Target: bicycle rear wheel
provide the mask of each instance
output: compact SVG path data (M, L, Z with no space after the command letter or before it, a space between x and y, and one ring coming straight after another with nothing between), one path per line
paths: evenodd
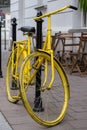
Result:
M54 58L54 59L55 79L51 89L50 90L46 89L50 81L52 76L51 73L51 65L50 60L51 58L49 54L42 52L36 52L27 57L23 64L22 65L20 73L20 86L21 96L25 107L27 111L34 120L38 123L42 125L49 126L53 126L61 122L63 119L66 113L68 105L69 96L69 84L67 78L63 69L59 62ZM45 61L49 62L48 63L48 76L46 84L43 87L43 85L45 78ZM29 70L31 74L30 77L26 75L25 74L25 70L28 64L29 61L31 65L31 66ZM27 79L27 82L25 82L25 79ZM45 88L43 92L42 88ZM34 79L37 77L37 80ZM40 65L39 63L40 61ZM37 87L38 85L38 89Z
M6 89L8 100L13 103L17 103L21 98L20 93L19 89L20 90L19 76L20 70L21 63L22 64L25 57L24 58L24 53L26 53L26 50L23 50L20 46L18 49L17 47L14 51L14 60L12 61L12 59L13 51L10 55L10 56L8 60L6 74ZM18 62L17 66L16 63L17 61ZM12 62L14 62L15 62L13 65ZM17 52L18 50L18 54L17 56ZM20 53L19 51L20 49Z

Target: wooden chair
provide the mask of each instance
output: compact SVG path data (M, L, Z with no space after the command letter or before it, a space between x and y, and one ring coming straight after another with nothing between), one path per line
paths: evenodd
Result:
M81 75L85 73L87 73L87 49L86 51L87 47L86 49L87 43L87 33L83 33L85 32L81 33L80 41L79 46L79 48L77 52L75 53L73 53L71 54L73 63L72 66L71 71L70 69L70 73L71 75L74 71L75 70L79 72L80 74Z
M59 37L61 32L59 31L57 34L56 32L54 36L52 36L52 47L53 51L55 51L59 43Z
M75 39L79 39L81 37L77 36L73 36L73 33L65 33L59 32L55 34L55 40L56 38L55 43L53 49L54 47L54 52L58 45L59 46L60 44L61 48L62 49L58 48L60 49L57 51L57 56L60 60L62 64L66 67L70 66L72 61L71 53L73 53L73 49L74 47L78 47L79 45L79 43L75 43L74 41Z

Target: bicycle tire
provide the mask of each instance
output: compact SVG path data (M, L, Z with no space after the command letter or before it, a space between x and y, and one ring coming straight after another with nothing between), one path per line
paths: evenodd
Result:
M16 103L21 99L20 90L19 77L20 67L25 57L23 55L23 51L27 51L25 50L23 50L20 45L20 50L18 58L18 62L17 71L18 75L16 76L19 78L12 78L14 77L12 71L12 57L13 53L10 54L7 64L6 75L6 87L7 97L10 102L15 103ZM19 48L15 48L14 53L15 57L17 53L17 49ZM16 66L14 64L13 69L14 71L16 67Z
M35 72L36 71L38 71L37 68L38 70L37 66L35 67L35 59L38 57L45 59L50 62L47 64L49 65L48 69L49 73L47 81L49 81L50 76L51 78L50 69L51 71L50 64L51 66L50 59L50 54L47 53L42 51L37 51L26 58L22 65L20 72L20 88L22 100L25 107L29 115L38 123L45 126L52 126L56 125L62 121L66 113L68 105L68 102L70 97L70 93L68 80L66 75L61 65L58 60L57 61L55 57L54 60L55 76L56 74L55 79L52 88L49 90L45 89L44 91L40 91L42 89L39 89L41 94L42 95L37 97L39 98L35 99L36 96L35 91L37 91L35 87L36 85L36 83L32 85L30 79L28 79L28 75L27 77L28 81L27 85L25 82L25 75L24 73L26 66L28 63L29 62L31 63L31 67L29 71L31 72L31 74L30 78L31 78L35 68ZM40 87L43 87L44 77L45 68L44 70L45 64L44 66L45 61L43 59L43 63L41 69L42 72L41 77L41 84L38 81L38 85L40 84ZM38 109L37 107L37 102L41 103L38 105L39 107ZM25 92L25 88L27 89ZM47 83L46 86L44 87L47 87ZM33 75L36 76L36 75L37 74ZM34 64L33 62L34 60ZM39 78L39 75L38 76ZM30 84L29 82L30 81Z

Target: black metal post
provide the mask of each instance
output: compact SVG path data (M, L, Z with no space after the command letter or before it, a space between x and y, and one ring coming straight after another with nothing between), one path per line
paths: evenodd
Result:
M12 18L14 19L11 19L12 31L12 42L15 41L16 41L16 27L17 25L16 20L17 22L16 18ZM12 89L13 90L17 89L16 82L15 80L15 83L13 79L12 82L11 90ZM16 61L16 56L14 56L14 64ZM14 45L15 47L17 46L15 45Z
M1 50L2 52L1 47L1 20L0 23L0 78L4 77L2 75L2 59Z
M34 107L34 111L39 111L37 112L42 111L44 110L44 109L42 105L41 92L40 93L41 81L41 66L36 75L36 85L35 96ZM43 20L41 19L40 19L36 21L37 30L36 41L36 48L39 49L42 47L42 24ZM38 12L37 14L37 18L38 17L42 15L42 12Z
M4 19L5 28L4 33L4 39L5 37L4 42L5 40L4 47L5 51L6 49L6 20Z
M12 18L14 19L11 19L12 31L12 41L16 41L16 29L17 23L15 22L17 22L16 18Z

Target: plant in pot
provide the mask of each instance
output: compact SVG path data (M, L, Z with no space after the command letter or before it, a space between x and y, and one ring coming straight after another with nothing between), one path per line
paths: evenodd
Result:
M87 0L78 0L81 12L82 10L83 12L83 19L84 25L86 28L86 19L87 7Z

